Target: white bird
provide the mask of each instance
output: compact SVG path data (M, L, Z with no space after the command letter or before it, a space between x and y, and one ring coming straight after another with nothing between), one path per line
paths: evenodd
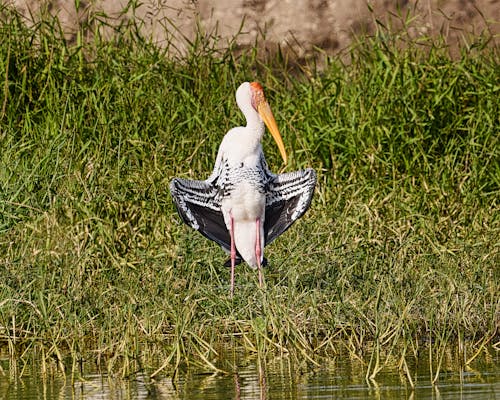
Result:
M264 247L270 243L290 227L296 220L302 216L310 205L316 181L316 174L312 168L284 174L273 174L268 168L262 149L261 140L265 131L265 123L275 140L285 164L287 160L286 151L273 114L264 96L262 86L256 82L245 82L236 90L236 101L246 120L246 126L231 128L221 142L212 174L205 181L174 178L170 184L170 190L178 212L184 222L208 238L218 243L230 255L231 265L231 281L230 292L232 297L234 290L234 267L243 260L251 267L259 270L259 283L262 287L261 268L264 262Z

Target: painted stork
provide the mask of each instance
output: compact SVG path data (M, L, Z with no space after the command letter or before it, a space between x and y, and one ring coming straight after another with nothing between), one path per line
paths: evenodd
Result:
M251 267L259 270L259 283L262 287L262 275L261 268L264 262L264 247L270 243L289 228L296 220L302 216L310 205L316 181L316 174L312 168L283 174L274 174L268 168L262 149L261 140L265 131L265 123L276 142L285 165L287 161L286 151L273 114L264 96L262 86L256 82L245 82L236 90L236 101L246 120L246 126L231 128L221 142L212 174L205 181L174 178L170 184L170 190L178 212L184 222L221 246L230 256L231 275L230 292L232 297L234 290L234 267L243 260Z

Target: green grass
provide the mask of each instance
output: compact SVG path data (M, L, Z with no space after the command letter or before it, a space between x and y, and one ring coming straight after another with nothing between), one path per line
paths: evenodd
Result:
M418 43L384 32L361 40L350 52L351 63L345 65L331 57L322 70L293 68L280 52L264 61L257 50L216 49L200 35L183 58L170 57L169 49L156 48L127 27L113 41L103 42L98 35L88 43L69 44L63 40L57 22L50 19L28 30L16 14L1 8L0 36L0 340L5 352L22 363L35 358L75 373L82 363L96 363L100 370L127 375L141 369L152 375L198 367L222 368L218 348L234 346L264 357L285 353L314 364L345 351L363 363L368 379L389 365L397 365L411 382L413 361L425 354L435 381L443 369L471 366L478 355L495 356L499 346L500 240L500 71L497 48L464 48L460 58L452 61L438 40ZM308 166L316 168L319 182L312 205L305 217L265 250L270 263L265 272L266 288L259 291L256 273L245 266L237 267L235 298L229 298L229 271L222 266L226 255L215 245L182 224L169 197L168 182L175 176L204 180L211 171L219 143L227 129L244 122L234 100L235 89L244 80L259 80L264 86L291 158L286 172ZM271 138L264 138L264 150L273 171L284 169Z

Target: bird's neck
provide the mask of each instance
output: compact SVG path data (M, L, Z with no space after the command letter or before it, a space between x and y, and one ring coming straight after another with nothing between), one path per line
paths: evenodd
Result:
M261 140L265 130L264 123L259 115L252 106L247 108L248 109L242 110L245 116L246 120L246 127L249 134L254 137L257 141Z

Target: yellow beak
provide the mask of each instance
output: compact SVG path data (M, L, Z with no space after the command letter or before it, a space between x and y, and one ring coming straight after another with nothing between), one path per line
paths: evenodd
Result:
M266 101L262 101L257 105L257 110L262 119L268 128L276 143L279 149L281 155L285 164L287 164L287 156L283 142L280 134L273 114L270 107Z

